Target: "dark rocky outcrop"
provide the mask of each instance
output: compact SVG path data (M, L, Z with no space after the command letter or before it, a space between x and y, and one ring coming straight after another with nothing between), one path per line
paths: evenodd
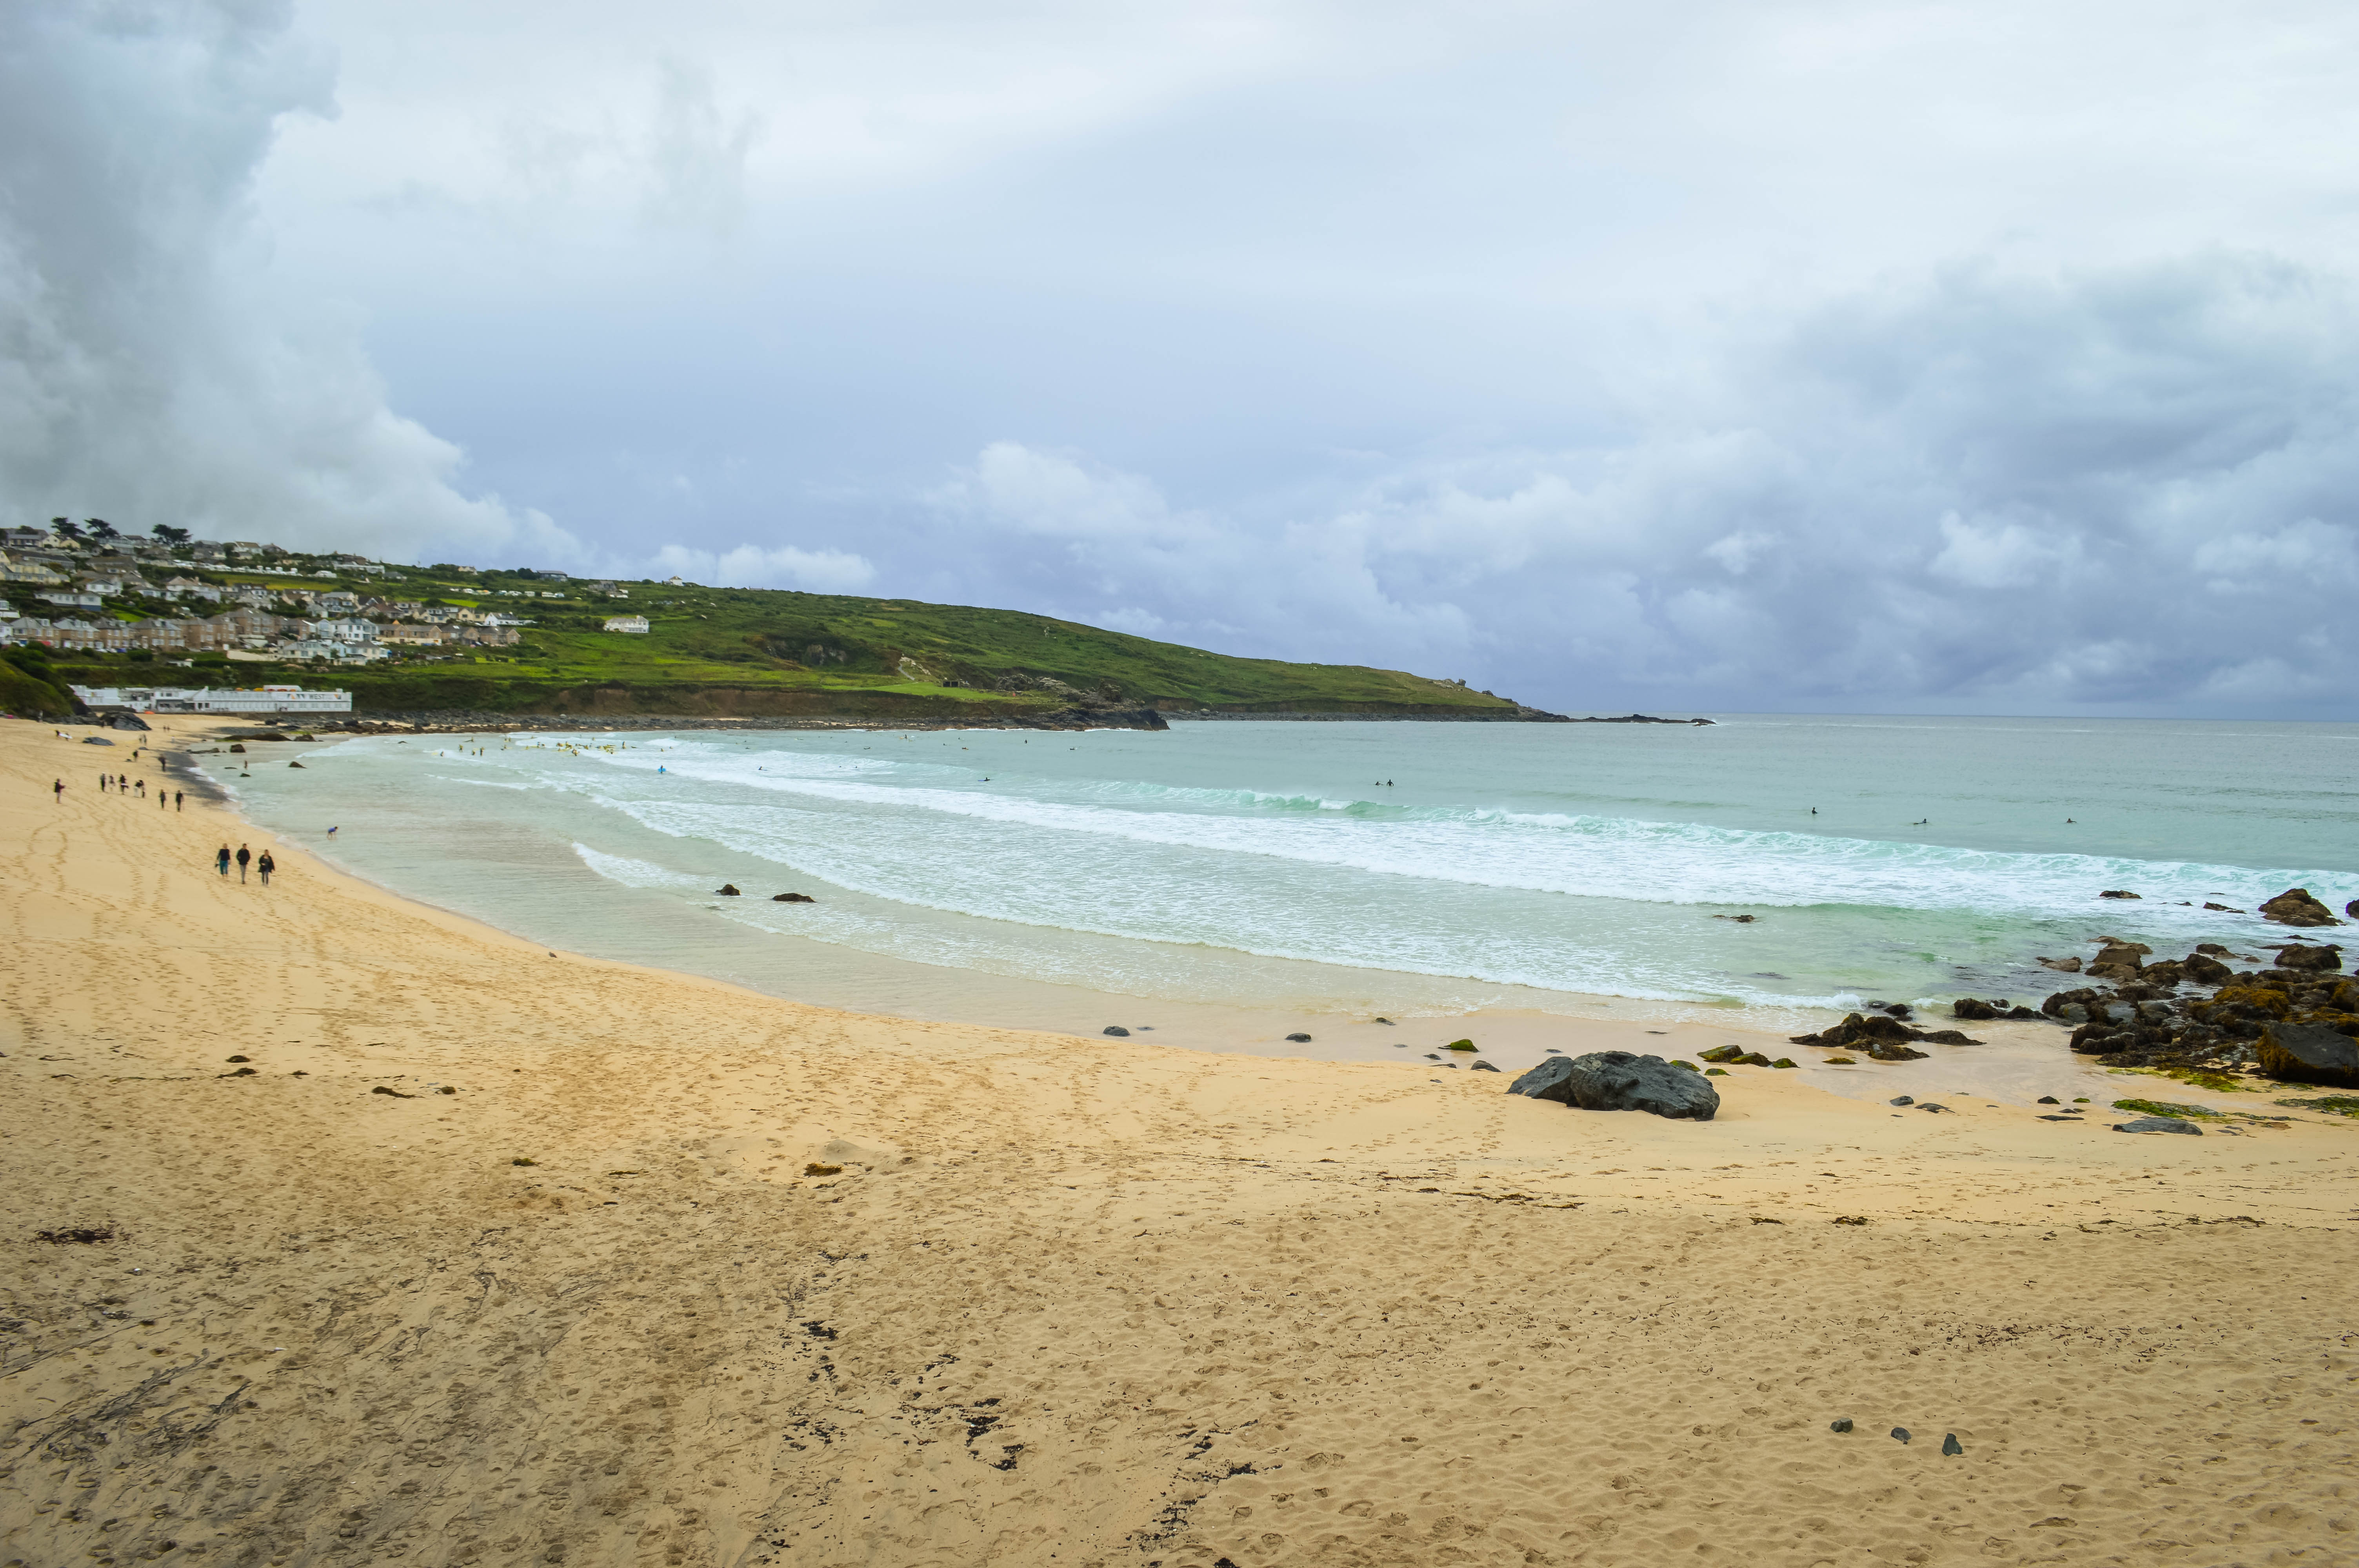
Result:
M1127 1028L1121 1026L1105 1026L1101 1033L1105 1036L1125 1038L1129 1037L1130 1032Z
M1644 1111L1666 1118L1712 1120L1719 1107L1719 1096L1703 1076L1676 1068L1661 1057L1611 1050L1576 1057L1552 1057L1515 1079L1507 1092L1588 1109Z
M2255 1054L2263 1071L2278 1079L2343 1086L2359 1086L2359 1039L2323 1024L2272 1022L2262 1028Z
M2305 888L2292 888L2260 904L2260 913L2264 918L2278 924L2300 927L2329 926L2342 924L2330 908L2315 897Z
M816 902L810 895L796 892L786 892L773 895L772 902L810 903Z
M2003 1010L1981 1000L1971 998L1960 998L1952 1002L1953 1016L1962 1020L1976 1021L1988 1021L2005 1016Z
M2042 957L2036 960L2042 966L2057 971L2068 973L2080 973L2082 968L2082 961L2077 957L2056 958Z
M741 892L734 884L725 883L719 889L715 890L716 896L742 896Z
M2279 949L2276 955L2277 967L2290 970L2336 971L2341 968L2341 946L2334 945L2314 946L2292 944Z
M2100 892L2099 896L2104 899L2114 900L2140 900L2143 896L2132 891L2123 890L2107 890Z

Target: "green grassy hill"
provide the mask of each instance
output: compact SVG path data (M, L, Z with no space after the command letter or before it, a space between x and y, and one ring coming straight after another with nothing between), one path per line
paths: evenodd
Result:
M1523 712L1515 702L1444 680L1379 669L1232 657L1027 613L866 597L627 583L628 598L610 598L527 573L403 568L398 580L342 579L341 586L394 600L493 608L532 618L516 647L419 652L365 667L272 666L240 661L194 677L170 665L135 670L123 656L60 662L60 677L98 685L130 681L248 686L282 678L352 689L358 711L473 710L498 713L789 715L989 719L1092 707L1275 713L1358 713L1439 718L1513 718ZM652 625L647 634L603 632L603 621L620 614L645 615ZM287 581L234 570L206 574L220 581Z

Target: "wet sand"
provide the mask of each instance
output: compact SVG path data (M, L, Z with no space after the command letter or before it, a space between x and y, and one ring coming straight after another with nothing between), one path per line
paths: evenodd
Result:
M822 1011L698 979L555 953L367 887L282 844L271 890L213 875L215 844L271 841L194 795L179 814L95 791L129 748L86 747L0 722L0 903L8 967L1 1030L0 1563L1056 1564L2292 1562L2349 1561L2356 1125L2303 1111L2174 1138L2039 1119L2041 1108L1935 1088L1951 1110L1897 1109L1810 1082L1843 1069L1735 1069L1712 1124L1573 1111L1506 1096L1506 1076L1389 1060L1321 1061ZM1562 1048L1677 1041L1632 1026L1548 1021ZM2163 1098L2224 1101L2145 1077L2105 1082ZM1937 1076L1943 1056L1854 1082Z

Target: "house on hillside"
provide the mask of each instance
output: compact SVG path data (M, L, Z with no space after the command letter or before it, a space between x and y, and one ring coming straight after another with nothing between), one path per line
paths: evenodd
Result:
M175 600L186 598L203 598L218 602L223 596L224 591L221 587L183 576L176 576L166 582L163 590L163 597Z
M646 617L639 615L608 617L604 622L603 629L606 632L642 634L649 633L650 625Z

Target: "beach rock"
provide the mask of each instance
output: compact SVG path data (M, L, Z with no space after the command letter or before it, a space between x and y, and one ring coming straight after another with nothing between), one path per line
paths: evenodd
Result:
M2206 902L2201 907L2208 911L2224 913L2245 914L2248 912L2213 902Z
M1515 1079L1508 1092L1593 1110L1640 1110L1669 1119L1712 1119L1719 1107L1719 1096L1703 1076L1674 1068L1661 1057L1611 1050L1575 1057L1552 1057Z
M2341 967L2341 946L2332 945L2314 946L2293 944L2280 948L2275 956L2277 968L2289 970L2338 971Z
M1947 1433L1944 1438L1940 1453L1945 1456L1962 1456L1964 1452L1962 1444L1954 1433Z
M233 753L243 753L246 751L244 743L233 743L227 750Z
M2068 973L2080 973L2082 968L2082 960L2078 957L2053 958L2042 957L2036 960L2041 965L2053 970Z
M2224 984L2233 979L2234 972L2229 966L2200 951L2179 962L2182 978L2201 984L2216 986Z
M2258 909L2264 918L2278 924L2303 927L2334 925L2342 923L2326 905L2316 898L2305 888L2292 888L2262 903Z
M1780 1069L1796 1069L1799 1065L1790 1058L1781 1057L1772 1061L1768 1064L1772 1068Z
M1840 1418L1832 1422L1830 1430L1839 1433L1849 1433L1854 1430L1854 1422L1850 1418Z
M1890 1431L1889 1435L1895 1440L1904 1444L1908 1444L1911 1440L1911 1434L1908 1429L1897 1426Z
M2112 900L2139 900L2143 896L2128 890L2106 890L2098 894L2101 898Z
M785 892L772 896L772 902L809 903L816 902L814 898L810 895L795 892Z
M724 883L720 889L714 891L717 896L741 896L740 890L733 884Z
M1312 1038L1308 1033L1294 1033L1285 1036L1289 1043L1310 1043Z
M1127 1038L1130 1034L1130 1031L1123 1026L1106 1026L1101 1031L1104 1036Z
M1950 1107L1935 1102L1921 1102L1916 1108L1922 1111L1938 1113L1950 1111Z
M1478 1049L1470 1039L1460 1039L1448 1044L1444 1048L1452 1052L1473 1052Z
M1737 1059L1745 1054L1742 1048L1734 1044L1726 1044L1713 1047L1699 1053L1700 1058L1708 1063L1720 1064Z
M2345 914L2355 920L2359 920L2359 899L2355 899L2347 903L2344 908Z
M2086 1023L2089 1020L2090 1014L2086 1006L2076 1001L2060 1006L2053 1015L2060 1022L2074 1024Z
M1891 1099L1887 1103L1895 1107L1907 1107L1915 1104L1913 1097L1903 1095Z
M1952 1011L1955 1017L1965 1020L1983 1021L1995 1019L2002 1016L2002 1010L1980 1000L1970 998L1959 998L1952 1003Z
M1501 1070L1495 1065L1486 1061L1477 1061L1472 1065L1472 1071L1497 1073Z
M2039 1097L2036 1103L2049 1105L2061 1104L2057 1097L2049 1096Z
M1880 1010L1891 1018L1905 1022L1910 1021L1913 1015L1911 1007L1906 1003L1883 1004Z
M290 761L288 767L295 769L300 769L304 768L305 764L299 761Z
M2193 1123L2171 1118L2147 1116L2120 1124L2114 1124L2114 1130L2131 1133L2171 1133L2201 1135L2201 1130Z
M2262 1026L2255 1053L2259 1070L2276 1079L2359 1087L2359 1041L2325 1024L2289 1022L2273 1020Z

